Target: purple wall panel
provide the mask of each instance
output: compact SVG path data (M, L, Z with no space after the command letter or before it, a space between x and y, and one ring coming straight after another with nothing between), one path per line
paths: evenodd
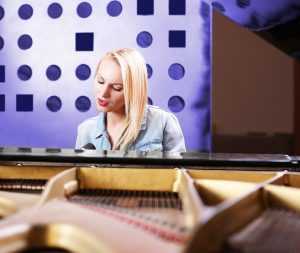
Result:
M175 1L155 1L151 15L151 5L145 5L145 1L86 1L59 1L59 5L53 5L51 1L23 0L14 1L0 0L0 65L5 66L5 80L0 81L0 94L5 94L5 111L0 112L0 146L62 147L67 148L74 148L77 125L83 120L96 114L92 91L92 82L98 60L107 50L123 47L132 47L138 49L144 56L153 71L149 81L149 96L154 104L175 113L181 123L189 150L210 150L210 5L205 1L191 0L172 6ZM91 107L85 111L87 105L83 100L76 109L75 102L79 96L90 97ZM16 95L33 95L33 105L23 96L17 105ZM179 63L184 69L184 76L180 75L181 68L170 69L170 65ZM177 95L183 100L169 100ZM19 69L22 64L30 66ZM60 71L55 67L47 68L52 65L58 66ZM80 64L88 65L82 67L77 69ZM184 108L179 101L184 101ZM51 96L57 96L47 101Z

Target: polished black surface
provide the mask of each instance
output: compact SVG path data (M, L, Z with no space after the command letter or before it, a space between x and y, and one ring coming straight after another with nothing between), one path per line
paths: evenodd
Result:
M260 169L256 167L264 167L264 170L284 170L282 169L298 170L299 162L298 157L294 157L282 154L237 154L215 153L183 152L179 153L173 152L140 152L132 151L128 152L113 150L115 151L109 151L65 149L31 148L31 152L24 152L25 148L6 147L0 153L0 163L11 162L17 164L28 163L28 162L57 164L88 165L109 165L113 164L126 165L143 165L147 166L158 165L168 165L181 167L186 166L202 166L247 167L252 170Z

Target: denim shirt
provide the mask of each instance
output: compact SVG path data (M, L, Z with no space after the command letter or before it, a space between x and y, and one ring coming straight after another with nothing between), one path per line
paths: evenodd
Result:
M165 111L156 106L147 105L139 134L136 140L128 146L128 150L151 151L174 151L181 152L186 151L184 137L178 121L175 115ZM105 124L106 113L100 112L98 116L90 118L82 122L78 127L76 144L76 148L81 148L89 143L93 144L97 150L111 150L112 146L109 140Z

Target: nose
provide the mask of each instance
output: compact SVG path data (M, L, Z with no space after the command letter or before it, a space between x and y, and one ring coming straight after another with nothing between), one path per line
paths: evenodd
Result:
M105 98L109 97L110 93L110 88L108 84L106 84L102 86L101 89L101 96Z

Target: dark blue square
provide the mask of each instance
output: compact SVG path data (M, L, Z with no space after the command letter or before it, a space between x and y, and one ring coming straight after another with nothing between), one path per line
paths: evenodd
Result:
M76 51L93 51L94 33L76 33Z
M154 13L154 0L137 0L137 15L153 15Z
M25 112L28 111L33 111L33 95L29 94L24 95L24 94L20 95L16 95L16 110L19 111Z
M176 31L169 31L169 46L170 48L179 47L185 47L186 45L186 32L183 30L178 30Z
M0 110L1 112L5 111L5 95L1 94L0 95Z
M169 0L169 15L185 15L186 9L186 1L184 0Z
M4 65L0 65L0 82L5 82L5 66Z

